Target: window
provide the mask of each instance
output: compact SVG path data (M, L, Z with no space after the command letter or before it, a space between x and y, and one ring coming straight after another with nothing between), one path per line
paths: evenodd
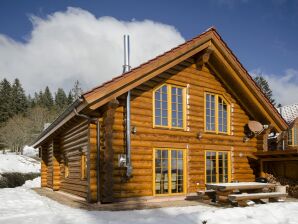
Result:
M205 96L205 131L209 132L222 133L228 134L229 132L229 106L222 96L216 94L206 93Z
M293 145L293 134L292 133L293 129L290 129L288 132L288 145Z
M186 121L185 116L185 88L176 86L175 85L165 84L160 87L154 91L154 126L159 127L176 128L181 129L185 128Z
M155 91L155 125L158 126L168 126L168 88L166 84Z
M230 152L222 151L206 151L205 154L205 182L208 183L225 183L230 181Z
M293 139L294 145L297 146L298 144L298 127L297 126L293 128L293 136L294 134Z
M296 126L295 126L289 130L288 133L288 145L294 146L298 146L298 127Z
M165 194L181 194L185 193L185 187L186 183L185 176L186 178L185 161L185 154L184 150L180 149L155 149L154 154L154 181L153 179L154 185L154 194L162 195Z
M87 177L87 159L85 154L84 152L81 156L81 179L86 179Z
M68 160L66 157L64 160L64 176L66 179L69 175L69 171Z

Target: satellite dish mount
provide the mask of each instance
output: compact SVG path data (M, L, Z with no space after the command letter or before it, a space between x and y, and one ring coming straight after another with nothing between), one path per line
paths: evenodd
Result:
M264 125L257 121L249 121L248 124L245 125L245 131L244 129L245 135L243 139L244 142L247 142L248 140L258 136L259 135L265 130L269 128L269 125Z

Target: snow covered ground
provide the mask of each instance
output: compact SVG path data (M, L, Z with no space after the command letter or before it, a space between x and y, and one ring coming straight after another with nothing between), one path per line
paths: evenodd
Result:
M30 182L27 181L23 187L0 189L0 223L11 224L29 224L33 223L54 224L66 224L70 223L79 224L85 223L92 224L101 224L105 223L114 224L118 223L125 224L131 223L138 224L160 224L164 223L191 224L195 223L200 224L206 219L207 224L249 224L247 223L259 224L263 223L268 224L298 224L298 202L273 203L264 205L256 205L252 207L240 208L217 208L203 205L199 206L164 208L158 209L127 211L108 212L98 211L89 211L71 208L60 204L48 198L40 196L28 187L38 186L39 179L38 178Z
M0 154L0 174L6 172L16 172L27 173L31 172L38 173L40 172L40 162L32 158L26 156L13 154Z
M94 224L101 224L105 223L114 224L118 223L125 224L131 223L138 224L142 223L147 224L177 223L182 224L191 224L195 223L200 224L205 220L209 224L246 224L250 223L257 224L265 223L272 224L298 224L298 202L274 203L263 205L256 205L252 207L240 208L221 208L202 205L198 206L165 208L144 210L110 212L96 211L88 211L80 209L76 209L62 205L46 197L42 197L29 188L40 187L40 177L33 180L29 180L21 187L0 189L0 224L31 224L35 223L52 224L66 224L70 223L79 224L83 223ZM25 156L10 154L0 155L0 172L20 172L24 173L31 172L39 172L40 168L40 162Z

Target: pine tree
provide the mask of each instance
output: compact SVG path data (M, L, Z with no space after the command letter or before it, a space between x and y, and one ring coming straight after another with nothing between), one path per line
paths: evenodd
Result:
M70 91L67 98L67 104L70 105L73 103L74 99L74 98L71 91Z
M72 90L72 95L74 99L75 100L79 98L80 98L81 95L83 91L82 90L80 86L80 84L78 80L77 80L74 85L73 89Z
M58 88L57 93L55 95L55 103L59 111L60 110L61 110L65 108L68 104L68 99L63 89L62 88Z
M30 94L27 96L28 107L31 108L35 107L36 105L35 98L32 98Z
M49 87L47 86L45 89L44 93L42 95L41 102L42 106L43 106L49 109L49 110L53 108L54 104L54 102L52 94L50 91Z
M254 80L259 87L262 91L267 97L272 104L275 105L276 103L274 98L273 97L272 90L271 90L269 85L267 81L262 75L263 74L258 74L254 79Z
M20 81L17 79L15 79L12 88L12 92L11 96L12 98L12 102L11 100L13 112L14 114L23 113L27 110L28 106L28 102L26 97L25 92L21 85Z
M0 83L0 123L7 121L13 114L12 103L11 104L12 97L11 99L12 93L12 88L10 83L7 79L3 79Z

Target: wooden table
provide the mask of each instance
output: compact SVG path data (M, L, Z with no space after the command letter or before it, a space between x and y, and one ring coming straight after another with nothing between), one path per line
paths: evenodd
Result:
M267 188L273 188L276 186L273 184L268 183L250 182L238 182L236 183L220 183L206 184L206 189L210 191L210 190L214 190L214 194L210 194L212 195L211 200L212 198L212 202L219 202L228 203L230 202L229 197L235 193L237 191L240 195L244 192L249 193L247 192L254 193L255 194L248 194L248 195L256 197L257 196L262 197L260 196L264 197L265 196L257 192L262 192L262 189ZM248 197L246 193L246 197Z
M273 184L268 183L250 182L238 182L236 183L220 183L206 184L206 186L207 190L224 191L231 191L229 192L236 190L242 191L247 190L256 190L266 188L272 188L276 186Z

